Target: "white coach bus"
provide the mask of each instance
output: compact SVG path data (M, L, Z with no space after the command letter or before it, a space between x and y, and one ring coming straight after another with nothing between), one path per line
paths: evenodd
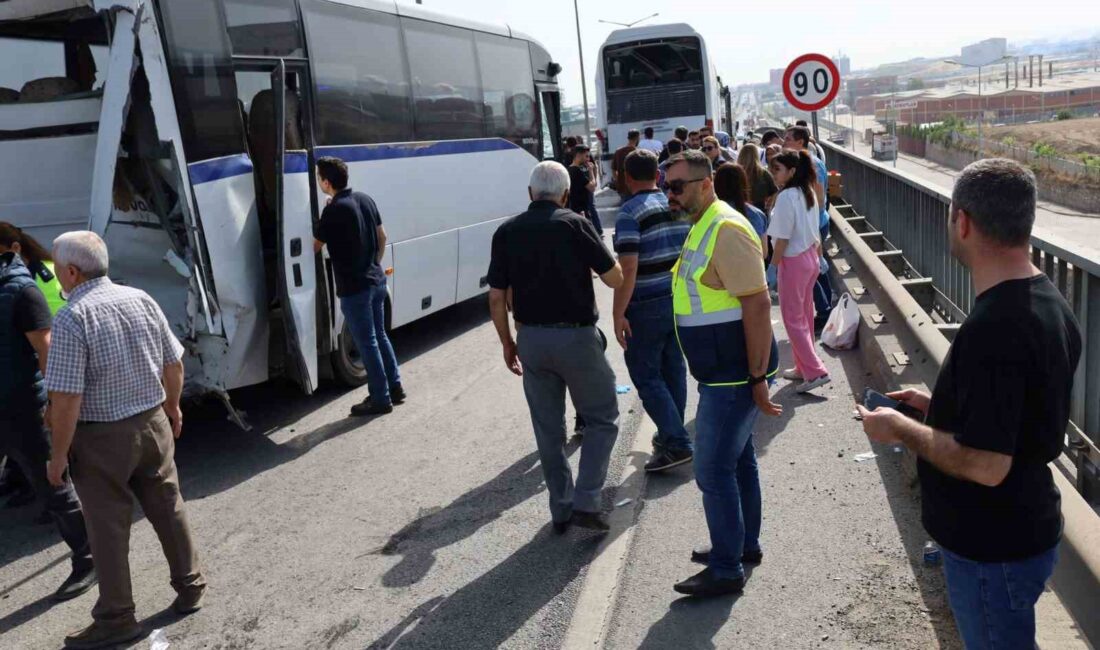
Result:
M628 130L653 127L655 139L666 141L673 137L675 128L681 125L693 130L708 125L720 130L721 110L720 83L703 38L689 25L683 23L644 26L613 31L600 48L596 78L598 123L605 138L604 159L609 160L615 150L626 144Z
M87 228L102 233L109 245L114 280L144 289L157 299L188 351L188 393L216 393L228 402L227 391L286 374L311 393L323 374L355 386L366 376L338 310L331 266L325 255L313 255L311 227L324 204L313 174L315 158L331 154L349 162L352 186L373 194L390 237L384 261L389 279L389 325L397 327L484 292L492 233L500 221L526 208L528 173L539 160L558 158L560 145L558 66L539 43L508 28L441 16L414 6L378 0L5 0L0 8L0 219L13 222L47 244L62 231Z

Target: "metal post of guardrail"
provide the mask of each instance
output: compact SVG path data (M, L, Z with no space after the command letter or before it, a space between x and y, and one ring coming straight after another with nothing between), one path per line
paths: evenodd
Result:
M1096 616L1100 595L1100 518L1086 500L1100 501L1100 336L1100 260L1093 259L1067 242L1046 234L1034 234L1031 242L1034 263L1051 278L1070 304L1080 324L1083 340L1082 360L1076 372L1071 403L1071 419L1065 451L1075 471L1072 484L1055 463L1051 467L1061 494L1065 526L1059 561L1052 581L1062 600L1090 642L1100 648L1100 617ZM938 299L944 301L952 313L969 314L975 298L968 271L949 254L946 229L950 197L915 177L824 142L831 166L842 174L845 201L895 249L901 251L909 268L921 277L932 279ZM881 299L890 300L896 308L912 310L914 301L898 279L858 236L850 246L880 285L887 289ZM908 328L929 353L930 361L941 366L949 346L940 329L918 326L919 318L912 318Z

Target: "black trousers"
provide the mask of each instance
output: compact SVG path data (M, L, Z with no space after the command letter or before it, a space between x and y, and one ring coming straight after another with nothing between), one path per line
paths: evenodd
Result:
M46 464L50 457L50 441L45 428L41 409L0 415L0 455L6 455L17 463L27 478L38 499L45 504L46 510L54 520L60 534L73 553L72 560L74 568L84 568L92 563L91 551L80 503L66 471L64 486L54 487L49 483L46 472Z

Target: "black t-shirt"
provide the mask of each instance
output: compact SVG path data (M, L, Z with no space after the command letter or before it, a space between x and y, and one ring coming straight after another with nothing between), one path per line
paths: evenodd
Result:
M590 193L587 189L587 185L591 180L588 168L570 165L568 168L570 179L570 186L568 208L576 213L584 215L587 210Z
M51 314L47 300L41 290L36 286L28 286L22 290L13 302L13 316L16 331L22 334L51 328Z
M953 434L958 442L967 447L1013 456L1011 470L999 486L989 487L949 476L923 460L917 462L922 491L922 520L927 532L945 548L975 561L1000 562L1019 560L1049 550L1061 536L1060 496L1047 464L1060 455L1069 417L1072 383L1082 348L1080 329L1068 305L1045 275L1027 279L1006 281L982 293L957 335L938 378L926 422L935 429Z
M336 194L325 208L319 221L314 224L314 236L327 245L333 266L337 296L341 297L358 294L373 286L385 284L385 275L377 259L377 228L382 222L375 202L366 194L348 188Z
M567 323L589 325L597 323L598 317L593 288L592 271L602 275L612 269L616 262L588 220L549 201L534 201L526 212L507 221L499 227L493 237L488 282L491 287L499 290L513 289L513 305L516 321L528 325Z

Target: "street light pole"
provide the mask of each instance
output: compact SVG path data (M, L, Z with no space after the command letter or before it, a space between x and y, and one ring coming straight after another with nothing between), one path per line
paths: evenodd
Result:
M983 146L982 125L984 114L984 106L982 100L981 72L982 66L977 66L978 72L978 91L979 103L978 126L978 158L981 159L983 154Z
M586 83L584 65L583 46L582 45L579 18L578 0L574 0L575 15L578 46L578 51L580 62L580 67L582 90L582 97L585 122L585 138L586 144L591 132L590 119L588 105Z

